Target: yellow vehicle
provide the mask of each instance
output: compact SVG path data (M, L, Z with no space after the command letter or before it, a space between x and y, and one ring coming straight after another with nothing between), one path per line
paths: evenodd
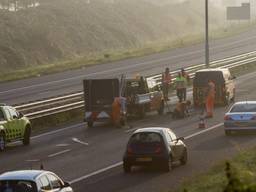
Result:
M14 108L10 106L8 106L4 104L0 104L0 152L4 150L5 148L7 143L21 140L25 146L30 144L31 124L28 118L23 115L23 114L19 112Z
M234 102L235 98L235 85L234 81L235 77L231 75L229 69L216 68L212 68L210 69L206 69L200 70L195 73L195 76L193 82L193 98L194 104L195 106L199 106L205 103L205 96L207 88L208 82L208 80L212 80L215 84L216 89L215 100L215 104L226 105L228 105L230 101Z

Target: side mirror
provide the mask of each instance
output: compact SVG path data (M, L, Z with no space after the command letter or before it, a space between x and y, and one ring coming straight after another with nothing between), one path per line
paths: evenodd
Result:
M176 139L178 141L180 140L183 141L186 139L184 137L180 137Z
M24 114L20 112L19 113L19 118L25 117L24 116Z
M70 183L69 183L65 181L64 182L64 186L62 187L70 187L71 186Z

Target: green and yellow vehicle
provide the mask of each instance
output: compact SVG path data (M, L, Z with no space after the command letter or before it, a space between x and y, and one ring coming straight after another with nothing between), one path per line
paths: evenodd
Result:
M21 140L25 146L30 144L31 124L28 118L23 115L23 114L19 112L14 108L10 106L8 106L4 104L0 104L0 151L3 151L5 148L7 143L8 143Z

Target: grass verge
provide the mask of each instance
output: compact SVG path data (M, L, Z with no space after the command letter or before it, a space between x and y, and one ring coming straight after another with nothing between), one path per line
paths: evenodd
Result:
M82 57L77 58L69 61L57 62L59 63L44 64L37 66L33 66L23 69L6 72L2 72L0 75L0 82L9 81L27 78L56 73L73 69L77 69L97 64L102 64L106 63L125 59L129 58L138 57L161 52L177 48L195 44L203 42L204 38L204 34L196 34L192 35L186 36L185 37L170 41L169 39L164 42L152 42L148 43L143 47L131 49L119 50L109 50L105 52L100 53L96 53ZM227 28L222 28L214 31L210 33L211 39L218 39L236 35L240 33L244 32L255 26L255 22L251 23L246 23L238 25L232 25Z
M211 168L208 173L202 174L198 176L193 179L185 181L184 182L183 184L177 192L187 191L188 192L223 192L228 183L228 180L226 176L225 167L225 162L220 162L220 163ZM237 179L244 185L248 186L252 185L255 181L256 177L256 147L255 147L245 151L240 150L239 154L232 159L231 158L230 162L232 166L232 174L234 174Z

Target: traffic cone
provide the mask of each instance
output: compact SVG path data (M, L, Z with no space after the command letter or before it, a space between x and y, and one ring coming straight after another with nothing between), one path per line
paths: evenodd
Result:
M200 116L200 120L199 123L198 128L203 129L201 128L206 128L205 119L205 117L204 116Z

